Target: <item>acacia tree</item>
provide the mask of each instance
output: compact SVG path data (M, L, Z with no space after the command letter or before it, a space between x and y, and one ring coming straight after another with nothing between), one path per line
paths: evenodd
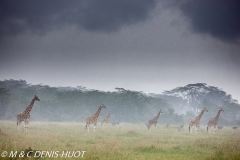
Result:
M175 97L180 97L188 101L188 110L197 113L201 108L200 103L207 99L208 99L213 102L219 105L220 105L225 101L231 102L235 102L236 101L231 98L231 95L227 95L226 92L225 92L218 88L213 86L208 86L207 84L203 83L199 83L195 84L189 84L183 87L178 87L172 90L168 91L164 91L163 94L168 95L177 96Z

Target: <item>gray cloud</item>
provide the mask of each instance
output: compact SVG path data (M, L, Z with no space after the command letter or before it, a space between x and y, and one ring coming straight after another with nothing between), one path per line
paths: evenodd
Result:
M71 1L65 0L48 0L34 1L28 0L14 1L10 1L6 0L0 2L0 35L1 37L7 34L10 35L14 35L20 33L24 31L29 30L40 33L44 33L52 29L63 27L66 25L76 25L80 28L89 31L98 31L103 32L116 31L120 29L125 25L129 25L137 23L146 20L150 16L150 12L156 5L155 0L100 0L81 0L79 1L75 0Z
M182 3L180 8L185 16L187 16L190 20L192 27L195 32L204 33L208 33L212 35L214 37L226 42L233 42L239 38L240 36L240 1L238 0L206 0L208 1L202 0L193 0L189 1L186 1Z

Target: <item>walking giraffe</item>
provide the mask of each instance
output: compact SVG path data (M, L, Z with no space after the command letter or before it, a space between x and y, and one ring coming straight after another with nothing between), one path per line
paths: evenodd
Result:
M157 115L157 116L152 119L147 122L149 123L146 123L146 124L149 130L151 126L151 125L155 124L155 128L156 126L156 125L158 121L157 121L160 116L160 113L164 113L160 110Z
M208 133L208 128L212 126L214 126L214 133L215 135L216 127L218 124L218 120L220 116L220 112L223 111L223 112L225 111L221 108L220 108L216 117L208 121L207 131Z
M196 125L195 130L195 135L196 133L196 132L199 128L199 123L202 116L205 110L207 113L208 111L205 107L200 114L196 117L194 119L190 120L189 125L189 131L190 133L190 129L192 133L191 127L195 124Z
M91 116L86 118L86 128L88 131L89 133L89 126L90 124L94 124L94 133L95 131L98 119L98 117L100 113L102 108L106 108L102 103L96 113Z
M27 130L28 126L27 126L29 122L30 116L30 112L34 104L35 100L37 101L41 101L40 100L35 94L35 96L28 107L22 112L17 115L17 122L18 130L19 132L19 128L22 121L24 121L24 131L27 132Z
M102 119L101 124L102 126L105 121L106 125L108 122L108 120L110 116L112 113L110 111L109 114L105 117Z

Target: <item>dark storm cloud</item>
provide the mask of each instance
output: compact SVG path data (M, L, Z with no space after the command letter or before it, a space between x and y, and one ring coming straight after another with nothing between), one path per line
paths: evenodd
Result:
M79 0L81 1L73 0L72 1L66 0L41 0L37 1L29 0L4 0L0 2L0 37L7 34L11 35L20 33L27 30L43 33L51 29L62 27L69 24L77 25L80 28L90 31L97 31L104 32L115 31L119 30L122 26L132 24L146 20L149 16L151 11L156 5L155 0Z
M214 37L220 39L224 41L233 42L239 38L240 36L240 1L238 0L193 0L189 1L185 1L180 7L185 16L187 16L190 20L194 31L201 33L208 33L212 35Z

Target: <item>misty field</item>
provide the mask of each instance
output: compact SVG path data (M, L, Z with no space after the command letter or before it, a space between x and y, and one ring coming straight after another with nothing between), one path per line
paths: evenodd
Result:
M43 154L41 159L54 159L58 158L65 159L81 159L85 160L116 159L128 159L132 160L151 159L192 159L196 160L201 159L240 159L240 129L234 130L230 127L225 127L221 130L218 130L215 135L206 133L206 126L196 134L193 134L188 133L188 129L186 125L183 130L180 130L178 126L171 125L167 128L163 125L157 125L157 127L152 127L150 132L144 124L139 124L123 123L117 126L113 126L110 124L104 126L98 125L95 133L93 133L93 127L91 124L89 133L86 131L84 123L56 122L30 122L28 132L26 135L23 131L23 123L21 126L21 132L18 133L16 123L12 121L0 121L0 127L1 131L0 136L0 159L30 159L26 156L34 156L36 152L44 153ZM20 154L23 150L25 154Z

